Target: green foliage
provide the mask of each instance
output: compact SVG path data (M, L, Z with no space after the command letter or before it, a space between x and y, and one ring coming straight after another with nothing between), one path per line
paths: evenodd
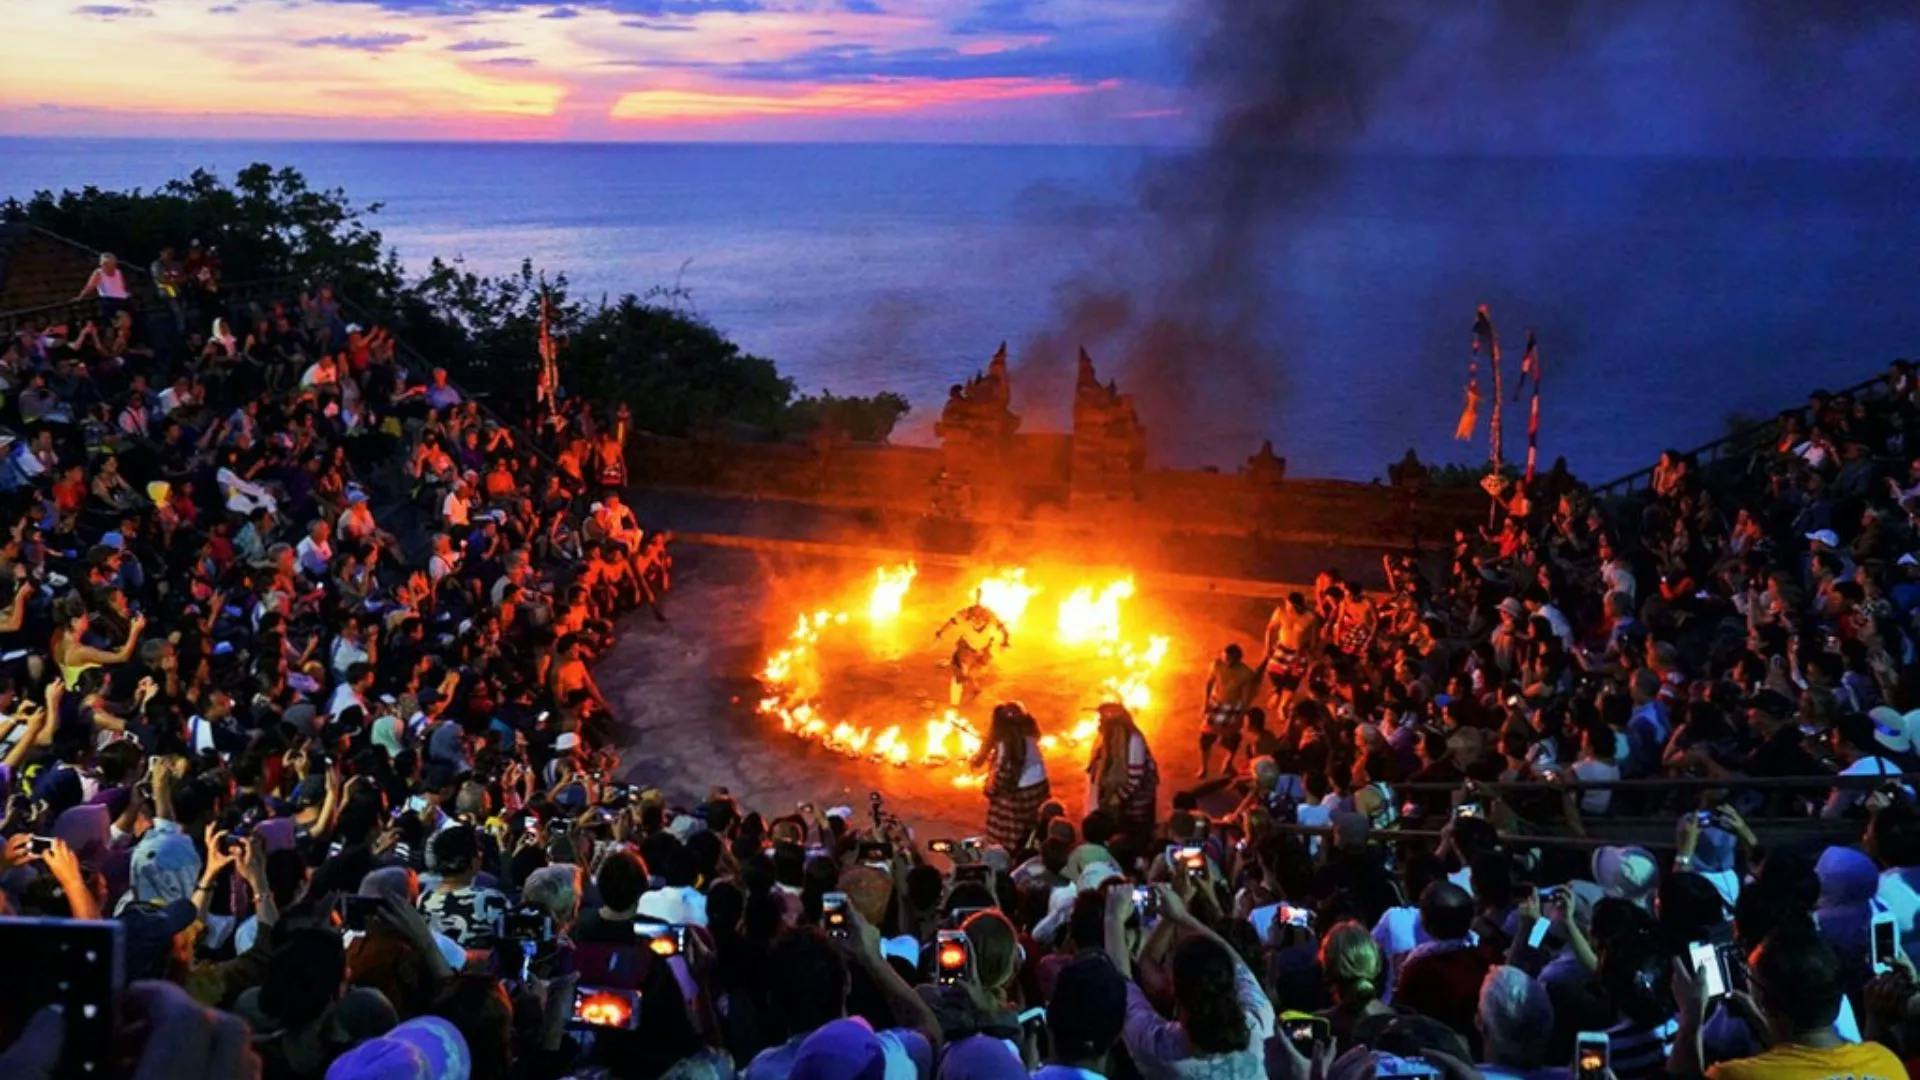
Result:
M367 220L380 206L355 207L342 189L315 190L297 170L254 164L237 173L231 186L204 169L154 190L42 192L0 205L0 217L34 224L144 267L167 245L181 252L189 238L217 246L227 281L289 277L309 285L331 281L342 297L391 324L398 335L434 363L446 365L469 390L489 395L510 414L532 401L542 291L553 303L553 331L561 340L562 382L570 394L628 403L635 427L669 435L729 424L781 435L804 434L824 423L862 441L884 441L909 405L900 395L802 397L769 359L746 353L687 307L684 291L658 289L592 305L571 299L564 273L548 278L526 260L515 273L488 277L435 257L422 278L408 282L397 259Z
M402 280L398 261L366 219L380 210L378 203L356 208L341 189L312 189L299 171L256 163L238 171L231 186L204 169L153 190L106 191L90 186L57 194L42 190L23 202L13 198L0 205L0 215L9 221L29 222L99 250L111 250L141 270L167 246L182 254L192 238L217 249L229 281L284 277L331 281L347 295L385 297L397 292Z
M884 442L900 419L910 411L910 404L903 396L892 392L884 392L868 397L842 397L823 390L819 396L804 396L796 400L789 411L790 421L803 431L822 427L861 442Z

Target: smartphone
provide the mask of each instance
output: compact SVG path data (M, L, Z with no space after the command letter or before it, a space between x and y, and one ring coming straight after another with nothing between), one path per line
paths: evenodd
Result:
M1702 983L1709 1001L1723 997L1728 991L1726 975L1721 965L1720 952L1712 943L1696 942L1688 946L1689 965L1693 969L1694 977Z
M580 986L576 988L571 1026L579 1027L632 1030L637 1027L639 1007L639 995L636 991L615 988Z
M953 984L970 977L974 968L970 940L965 932L957 930L939 930L937 934L935 951L936 975L937 981L943 984Z
M1297 1051L1312 1061L1316 1042L1330 1043L1332 1039L1331 1024L1326 1018L1314 1016L1287 1016L1281 1022L1281 1029Z
M928 849L930 853L950 855L954 853L957 845L954 839L933 839L928 841Z
M382 911L383 903L380 898L355 895L342 895L337 902L344 932L350 933L363 934L367 931L370 918Z
M55 1076L106 1076L109 1072L108 1056L115 1043L118 998L124 985L124 925L116 920L81 920L50 918L0 918L0 954L7 958L9 977L0 978L0 1045L11 1045L34 1014L48 1005L60 1007L65 1016L65 1034ZM39 972L51 977L27 978L25 972Z
M1890 973L1894 968L1894 958L1900 950L1899 928L1891 913L1877 911L1872 917L1870 938L1872 970L1875 975Z
M529 839L538 839L541 823L540 815L530 812L525 815L523 822L523 832Z
M38 856L46 854L53 850L55 838L42 835L30 835L27 847L27 855L32 856Z
M1605 1080L1610 1066L1609 1039L1605 1032L1578 1032L1576 1039L1572 1072L1574 1080Z
M1543 945L1551 928L1551 921L1543 916L1534 920L1530 928L1527 941L1527 947L1534 949L1540 949Z
M1197 878L1204 877L1206 872L1206 858L1203 845L1193 842L1187 842L1178 846L1175 856L1175 866L1186 871L1191 876Z
M634 927L636 936L645 942L650 952L664 958L683 954L686 950L686 926L682 924L635 922Z
M1305 928L1311 928L1314 920L1314 912L1308 907L1292 905L1283 901L1278 907L1276 917L1282 922L1289 925Z
M1465 802L1455 807L1455 818L1478 818L1483 816L1481 805L1477 802Z
M1143 924L1149 926L1159 918L1159 897L1150 885L1139 884L1132 887L1132 900L1135 908L1140 914Z
M830 936L841 938L850 937L852 928L848 915L848 899L845 892L825 892L822 898L822 919L823 927Z
M891 843L882 841L866 841L861 843L859 850L859 862L882 869L889 869L892 852Z
M1750 989L1745 955L1737 945L1729 943L1718 947L1722 969L1725 975L1729 993L1748 993Z
M1018 1014L1017 1021L1024 1030L1037 1032L1044 1029L1046 1021L1046 1008L1037 1006L1026 1010Z

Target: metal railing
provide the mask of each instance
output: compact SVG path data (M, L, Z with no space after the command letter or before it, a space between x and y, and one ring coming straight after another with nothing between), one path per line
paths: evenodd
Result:
M1735 454L1750 454L1757 446L1772 442L1778 435L1784 415L1801 413L1803 409L1786 409L1768 419L1744 426L1683 453L1699 465L1705 465ZM1627 496L1649 486L1655 467L1650 465L1591 487L1594 496L1605 499ZM1834 393L1864 397L1875 389L1887 385L1884 372Z

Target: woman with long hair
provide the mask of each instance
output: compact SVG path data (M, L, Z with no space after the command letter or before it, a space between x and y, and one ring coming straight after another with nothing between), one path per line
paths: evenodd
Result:
M1006 702L995 707L988 736L972 760L973 769L986 768L988 775L985 791L989 801L987 833L990 840L1013 854L1025 848L1038 824L1039 809L1051 795L1035 720L1019 702Z
M1144 736L1125 707L1116 701L1100 705L1098 739L1088 765L1089 786L1087 806L1098 808L1114 816L1122 831L1144 846L1154 827L1159 774L1156 762Z
M1319 1014L1328 1020L1336 1042L1342 1049L1356 1041L1355 1029L1371 1018L1396 1016L1397 1012L1379 998L1384 981L1385 964L1380 948L1366 928L1358 922L1348 919L1329 929L1320 944L1319 965L1333 1005Z
M1275 1011L1259 979L1225 940L1190 913L1174 887L1156 885L1163 926L1169 924L1180 935L1168 958L1175 1018L1169 1020L1158 1013L1136 981L1129 980L1123 1041L1141 1075L1151 1078L1187 1077L1254 1078L1266 1076L1262 1049L1275 1030ZM1129 892L1109 903L1106 937L1108 955L1121 975L1131 977L1134 960L1123 946L1121 928L1132 898Z

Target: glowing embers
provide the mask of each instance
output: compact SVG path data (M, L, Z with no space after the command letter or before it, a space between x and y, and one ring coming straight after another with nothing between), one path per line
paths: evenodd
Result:
M1102 702L1119 701L1137 713L1149 707L1171 643L1165 635L1128 635L1127 614L1137 588L1131 576L1090 582L1061 575L1041 579L1023 567L998 567L972 580L929 590L913 563L875 567L833 605L795 616L789 632L765 658L759 677L764 689L757 710L777 722L782 730L845 756L900 768L947 771L953 787L978 788L986 778L971 772L992 704L1042 684L1054 688L1054 702L1037 710L1046 751L1091 747L1099 729L1091 711ZM946 690L945 646L923 646L931 631L971 601L989 608L1009 630L1016 648L996 651L985 692L962 710L931 703ZM829 708L824 691L838 670L843 694L871 678L874 661L889 666L879 699L870 690L854 704ZM1035 602L1046 595L1061 597L1050 613L1033 613Z

